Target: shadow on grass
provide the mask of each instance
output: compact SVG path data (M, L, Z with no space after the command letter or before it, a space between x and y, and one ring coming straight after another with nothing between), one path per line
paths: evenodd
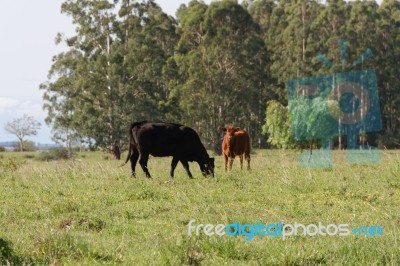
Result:
M5 263L7 265L21 265L23 260L23 259L16 255L12 248L12 243L2 238L0 238L0 261L1 263Z

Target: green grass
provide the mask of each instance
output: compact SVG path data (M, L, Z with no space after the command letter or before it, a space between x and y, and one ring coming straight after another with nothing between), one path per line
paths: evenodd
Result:
M27 265L179 265L183 264L202 265L400 265L400 151L383 151L380 164L361 165L345 163L345 152L334 152L334 169L304 169L297 166L297 153L291 152L261 150L252 155L252 171L239 170L237 160L232 171L224 172L221 156L216 158L216 178L205 178L200 174L198 165L190 164L194 179L187 178L182 166L178 165L174 180L168 176L171 158L151 158L148 167L154 179L146 179L141 169L137 166L137 178L130 178L129 165L118 167L122 161L106 160L103 153L77 153L74 161L58 161L42 162L35 160L36 153L1 153L0 161L4 167L0 175L0 259L2 264ZM243 237L195 235L188 237L188 221L196 219L195 224L257 223L313 223L334 224L347 223L351 228L363 225L381 225L384 229L384 236L372 237L350 235L346 237L332 236L291 236L284 240L280 237L256 236L249 242ZM18 168L9 169L5 166L7 161L17 162Z

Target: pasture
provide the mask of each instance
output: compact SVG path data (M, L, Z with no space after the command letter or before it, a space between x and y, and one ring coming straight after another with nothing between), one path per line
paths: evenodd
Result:
M346 164L343 151L334 151L334 169L304 169L297 166L297 151L256 150L251 159L251 171L239 170L238 158L234 163L232 172L224 172L222 156L216 156L215 178L203 178L197 164L189 164L195 179L187 178L182 165L178 164L174 179L169 177L171 158L150 158L149 165L153 178L147 180L141 168L137 166L137 178L131 178L129 164L119 168L121 161L105 160L103 153L75 153L75 160L42 162L35 160L35 153L0 153L3 169L0 175L0 258L3 265L125 265L354 265L400 265L400 151L382 151L382 163L368 165ZM384 236L291 236L284 240L280 237L256 236L248 242L244 236L188 236L188 224L191 219L196 219L196 224L256 223L260 221L264 223L287 223L318 224L349 224L350 228L361 226L381 225ZM11 166L16 162L18 168Z

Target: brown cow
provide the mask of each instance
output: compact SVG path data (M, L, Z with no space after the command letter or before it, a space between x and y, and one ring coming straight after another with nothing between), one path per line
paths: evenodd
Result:
M227 170L228 157L230 158L229 167L231 170L235 155L239 156L241 169L243 169L243 153L248 164L246 169L250 170L250 138L248 132L238 127L227 127L221 129L225 134L222 145L222 151L224 158L224 162L225 170Z

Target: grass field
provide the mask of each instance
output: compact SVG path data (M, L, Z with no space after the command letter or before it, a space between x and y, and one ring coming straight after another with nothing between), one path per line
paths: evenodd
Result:
M152 265L388 265L400 265L400 151L383 151L380 164L361 165L345 163L345 152L334 152L334 169L305 169L297 166L297 154L293 152L261 150L252 155L252 171L239 170L237 160L232 171L225 173L222 166L222 157L216 157L216 178L205 178L199 173L198 165L190 164L194 179L187 178L182 166L178 165L174 180L168 176L171 158L151 158L148 167L154 179L146 179L141 169L137 168L137 178L131 178L129 166L117 167L122 161L106 160L103 153L77 153L74 160L42 162L35 160L36 154L0 153L3 168L0 174L0 258L3 265ZM272 223L333 224L349 224L349 228L374 225L384 227L383 236L359 236L352 234L348 236L289 236L284 240L280 237L256 236L248 242L245 236L206 236L203 232L198 236L188 236L188 224L191 219L196 219L195 225L201 224L258 223Z

